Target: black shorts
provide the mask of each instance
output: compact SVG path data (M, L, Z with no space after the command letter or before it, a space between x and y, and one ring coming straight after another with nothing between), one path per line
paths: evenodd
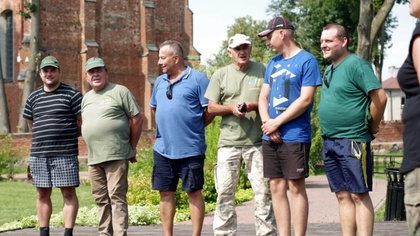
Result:
M204 182L204 164L205 156L203 155L183 158L181 159L170 159L165 157L154 151L154 162L152 180L152 189L160 191L176 191L179 179L181 179L182 183L182 190L186 192L194 192L203 188Z
M272 142L266 141L264 140L262 145L263 149L263 169L265 178L275 178L296 179L305 178L309 176L309 168L308 164L309 160L309 155L311 143L283 143L279 144Z

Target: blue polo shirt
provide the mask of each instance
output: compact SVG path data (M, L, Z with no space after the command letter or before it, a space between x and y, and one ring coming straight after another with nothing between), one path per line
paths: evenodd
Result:
M188 66L180 79L170 86L167 73L159 76L155 82L151 98L149 103L151 107L156 109L155 117L156 125L156 141L154 145L154 150L160 154L170 159L178 159L205 154L206 148L204 122L204 113L205 109L208 104L208 100L204 96L206 90L209 82L208 78L202 73L195 70ZM167 93L169 88L172 98L168 98Z

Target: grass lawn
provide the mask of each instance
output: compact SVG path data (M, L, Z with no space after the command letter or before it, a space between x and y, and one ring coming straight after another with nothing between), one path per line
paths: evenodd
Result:
M21 182L0 181L0 201L1 205L0 210L0 225L27 217L32 215L36 215L36 198L37 194L36 189L31 183ZM90 186L83 185L77 188L77 192L79 201L79 207L96 205L90 191ZM62 204L63 204L61 192L58 188L54 188L52 194L53 214L62 211Z

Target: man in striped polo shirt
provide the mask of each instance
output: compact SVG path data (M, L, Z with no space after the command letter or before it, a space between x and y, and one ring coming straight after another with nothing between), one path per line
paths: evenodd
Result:
M36 206L41 236L45 236L49 235L49 222L52 211L51 195L53 186L60 188L63 198L63 215L65 230L64 236L69 236L73 235L73 230L78 210L78 200L75 188L79 186L78 140L80 134L81 116L81 105L82 97L81 93L68 85L60 82L60 65L56 58L52 56L47 56L41 62L39 74L43 82L43 85L30 94L26 102L23 116L28 122L29 127L32 128L32 144L29 164L32 177L32 183L37 189L37 201Z

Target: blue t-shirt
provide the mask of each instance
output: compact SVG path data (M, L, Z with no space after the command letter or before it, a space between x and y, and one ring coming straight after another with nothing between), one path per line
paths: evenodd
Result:
M271 59L267 67L265 74L264 83L269 84L271 89L270 91L268 107L268 112L271 119L275 118L288 108L294 101L300 97L301 93L301 88L307 86L317 86L321 85L321 76L319 66L314 56L304 50L302 50L294 56L286 59L281 54ZM311 119L310 115L312 108L312 104L302 115L282 125L279 129L283 142L311 142ZM268 141L270 139L265 135L263 135L263 139Z
M188 66L180 79L171 85L168 79L168 75L164 74L158 77L155 83L149 105L156 110L155 118L156 122L156 141L154 145L154 150L163 156L172 159L178 159L205 154L206 149L205 136L204 114L205 108L208 104L208 100L204 96L206 90L209 82L208 78L202 73L195 70ZM170 89L172 96L171 100L167 96L167 92Z

